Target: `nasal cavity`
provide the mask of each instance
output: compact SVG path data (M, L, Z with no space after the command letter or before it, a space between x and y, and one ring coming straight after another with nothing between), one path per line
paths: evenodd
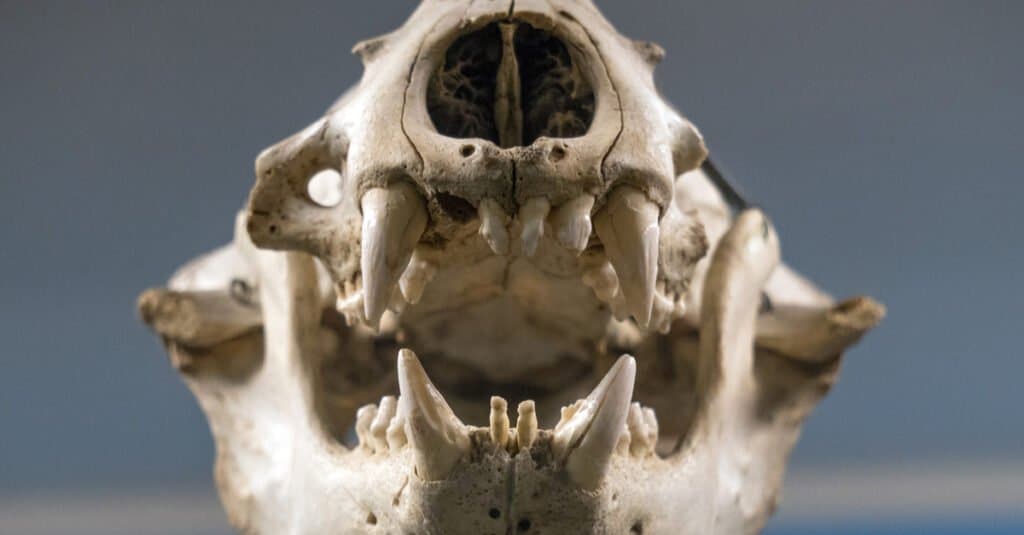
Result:
M593 90L563 42L550 33L524 23L497 22L457 38L447 51L443 63L432 76L428 87L427 104L430 117L439 133L452 138L483 138L505 148L530 145L540 137L565 138L583 136L592 124L595 102Z

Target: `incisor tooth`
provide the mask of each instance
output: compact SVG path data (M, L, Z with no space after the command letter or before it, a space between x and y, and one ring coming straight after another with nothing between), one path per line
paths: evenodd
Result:
M420 258L418 254L414 253L411 258L399 281L399 287L403 296L408 303L413 304L418 303L421 298L426 285L433 279L437 271L437 267L433 264Z
M357 411L355 429L358 441L360 446L366 448L371 449L373 448L370 429L378 410L376 405L368 404L360 407Z
M400 414L396 414L392 419L387 429L386 434L389 450L396 451L407 444L407 440L405 432L405 422L404 417Z
M403 349L399 351L397 369L400 393L398 415L404 418L406 426L406 438L413 447L416 473L423 480L432 481L444 479L459 460L465 456L470 447L470 438L466 427L456 416L427 376L415 354L411 350Z
M396 412L396 405L397 401L394 396L385 396L381 400L376 414L369 429L374 448L377 452L386 450L388 446L387 435L388 428Z
M594 226L618 277L619 287L634 318L642 327L647 327L650 322L654 296L659 244L658 206L647 198L643 192L630 186L618 186L609 196L607 203L595 217Z
M488 244L494 253L500 255L507 255L509 248L509 237L507 228L508 216L497 202L492 199L482 199L478 207L478 214L480 221L479 233Z
M565 460L567 472L573 481L584 489L592 490L598 487L606 472L610 458L620 440L625 427L634 385L636 370L635 358L624 354L612 367L599 384L575 410L570 412L569 420L556 427L552 445L557 455Z
M490 433L492 441L497 448L504 448L508 442L510 425L507 410L507 400L497 396L492 396L490 400Z
M539 197L528 200L520 210L518 216L522 225L521 238L523 251L528 257L532 257L535 253L541 238L544 233L544 228L545 220L550 210L550 202L545 198Z
M582 195L571 200L554 210L550 218L550 223L557 241L564 247L570 251L579 254L585 249L589 241L592 230L592 225L590 216L595 200L592 195Z
M517 430L516 434L517 444L520 450L525 450L530 448L536 438L538 426L535 408L535 404L533 400L526 400L519 404L517 410Z
M408 183L400 183L388 187L371 189L364 194L361 200L363 220L362 226L361 265L363 283L364 311L366 322L375 329L390 300L394 288L407 265L415 247L426 226L427 218L425 204L417 191Z
M650 442L646 421L640 403L635 402L630 405L629 412L627 418L627 424L630 435L630 443L629 450L632 455L643 455L653 450L653 446Z

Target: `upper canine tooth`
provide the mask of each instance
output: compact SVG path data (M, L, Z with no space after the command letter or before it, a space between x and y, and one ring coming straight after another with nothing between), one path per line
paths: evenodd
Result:
M426 227L427 215L425 204L419 194L410 184L400 183L384 188L373 188L366 192L361 199L362 217L361 269L363 281L365 318L371 327L376 328L381 316L386 309L395 286L407 265L415 247Z
M415 354L407 349L401 349L398 356L397 372L400 392L398 416L404 418L406 426L406 438L413 447L416 473L422 480L433 481L443 479L449 474L459 460L464 457L470 448L470 440L467 428L457 417L427 376Z
M517 425L516 436L517 444L520 450L525 450L530 448L536 438L538 426L534 401L530 400L526 400L519 404L517 410Z
M611 457L624 432L633 391L636 369L635 359L628 355L622 355L590 395L571 411L567 421L560 422L555 431L552 445L557 456L565 459L566 469L572 480L584 489L593 490L599 486L605 474Z
M488 244L494 253L500 255L506 255L509 250L509 237L507 228L508 216L497 202L492 199L482 199L478 207L478 215L480 219L479 233Z
M535 253L540 240L544 232L544 224L551 207L549 202L546 198L540 197L529 199L520 209L518 216L521 222L522 227L521 234L522 248L527 257L532 257Z
M437 267L433 264L425 260L421 259L417 253L413 253L408 265L404 271L399 281L399 287L403 296L408 303L414 304L418 303L421 298L426 285L433 279L437 271Z
M556 240L565 248L577 254L581 253L586 247L589 241L592 229L592 225L590 216L595 200L592 195L582 195L567 202L553 211L550 221Z
M646 328L650 324L658 266L659 226L659 209L641 190L628 186L618 186L609 196L606 204L596 216L594 220L595 229L617 274L620 287L629 309L637 323Z
M507 412L507 400L497 396L492 396L490 400L490 434L495 447L499 448L503 448L508 444L510 426L509 419Z

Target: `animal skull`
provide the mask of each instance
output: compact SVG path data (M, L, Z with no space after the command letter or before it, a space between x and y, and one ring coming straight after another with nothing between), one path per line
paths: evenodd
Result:
M758 532L775 507L785 462L803 421L834 380L841 353L881 319L883 307L866 297L837 303L779 262L778 239L766 216L756 209L733 215L701 167L707 153L698 132L657 95L651 74L661 48L624 39L587 0L426 0L399 31L355 46L367 68L361 81L312 125L260 154L248 209L239 215L233 243L184 267L165 288L147 291L139 300L144 319L158 332L210 421L217 448L216 478L231 524L244 533L596 533L733 534ZM509 419L506 398L519 401L515 425Z

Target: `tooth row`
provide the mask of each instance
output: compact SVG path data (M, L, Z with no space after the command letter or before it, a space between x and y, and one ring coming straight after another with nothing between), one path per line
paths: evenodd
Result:
M427 376L418 359L410 350L402 349L397 362L400 397L384 396L379 405L367 404L357 411L355 429L360 449L373 454L399 450L408 446L412 449L415 475L423 480L432 481L446 478L457 464L468 457L472 442L470 435L475 429L462 423ZM653 410L631 402L636 372L636 361L626 354L618 360L588 397L562 409L562 418L550 433L553 453L577 485L592 490L601 483L613 453L644 456L653 454L658 436L658 425ZM539 433L534 401L525 401L519 404L515 429L510 426L507 400L496 396L490 399L490 422L486 432L496 450L503 449L513 454L531 448Z

